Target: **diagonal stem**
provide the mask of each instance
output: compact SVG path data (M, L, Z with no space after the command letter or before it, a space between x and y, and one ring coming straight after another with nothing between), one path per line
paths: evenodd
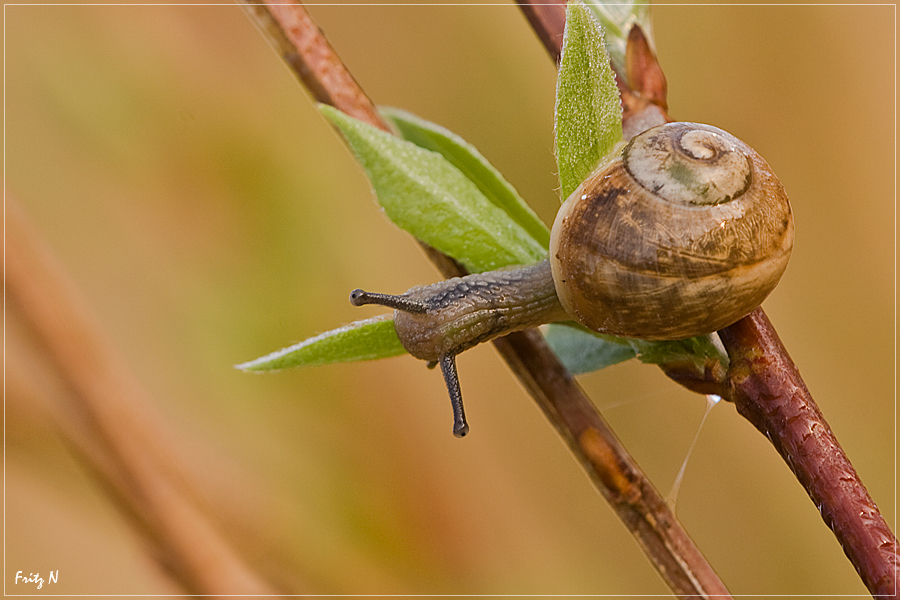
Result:
M898 590L898 568L900 564L897 541L810 394L794 364L762 309L758 309L746 318L719 333L731 360L728 377L731 398L740 413L770 440L819 509L823 519L832 530L869 591L876 597L895 598Z
M706 393L715 393L735 403L737 410L771 441L816 505L870 592L877 597L897 597L900 562L897 540L861 481L814 401L763 309L759 308L741 321L718 333L732 361L724 380L716 373L698 375L662 365L666 374L687 387ZM636 49L629 70L629 81L645 87L637 96L656 98L648 110L660 110L662 120L670 120L665 111L665 81L658 63L641 36L629 35L629 50ZM549 29L536 32L541 40L561 40L562 27L550 12L564 13L564 5L542 5L529 0L517 0L530 22ZM629 130L628 120L643 121L647 114L628 96L635 96L626 84L619 86L623 96L625 130ZM561 49L550 45L547 52L556 60ZM541 15L539 19L531 16L535 11Z
M391 130L378 113L374 105L343 64L314 22L305 10L296 10L296 4L256 0L240 0L242 6L273 48L294 72L316 100L334 107L349 115L385 131Z
M730 597L728 591L698 550L662 498L612 431L590 399L561 364L537 331L524 331L494 341L495 346L567 444L592 481L631 532L672 591L681 596ZM247 12L282 58L289 64L317 101L332 104L335 98L356 98L364 108L372 105L346 70L301 5L270 2L266 0L241 0ZM359 107L334 105L350 114L363 114L363 120L384 128L377 113ZM459 275L462 271L444 259L438 267L446 277ZM350 85L354 90L334 89Z

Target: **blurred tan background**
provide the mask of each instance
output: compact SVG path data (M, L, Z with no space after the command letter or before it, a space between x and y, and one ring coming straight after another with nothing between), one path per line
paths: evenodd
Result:
M396 293L438 277L412 241L380 215L363 175L292 76L237 6L6 6L5 183L50 244L141 382L149 389L183 466L246 561L283 591L325 593L666 594L654 570L489 345L460 356L459 367L472 433L457 441L441 376L409 357L259 376L240 373L231 366L379 310L351 308L346 295L355 287ZM669 81L669 110L675 118L713 123L748 141L774 166L792 198L797 232L794 256L781 285L764 305L818 403L889 523L895 525L894 270L894 15L892 7L693 7L656 5L652 11L657 50ZM551 147L555 70L516 7L507 5L458 7L310 6L311 13L375 103L401 107L458 132L491 160L549 223L558 205ZM180 593L143 550L141 539L59 439L40 409L60 388L40 365L19 317L11 310L6 321L5 589L8 593L145 594ZM866 591L817 511L768 442L724 402L711 413L687 470L677 509L686 528L734 594L862 594ZM703 413L706 400L676 387L654 368L631 362L580 379L661 492L668 493ZM59 582L40 591L14 581L15 573L58 570Z

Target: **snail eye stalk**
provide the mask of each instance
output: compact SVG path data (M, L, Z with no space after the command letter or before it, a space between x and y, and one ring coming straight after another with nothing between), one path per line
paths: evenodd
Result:
M446 354L441 357L439 362L450 397L454 420L453 434L457 437L463 437L469 432L469 427L466 421L463 405L461 392L455 360L455 355L451 354Z
M370 304L379 305L409 313L416 314L424 314L427 310L427 305L420 301L410 299L402 295L395 295L367 292L361 289L354 289L350 295L350 303L355 306L372 305Z

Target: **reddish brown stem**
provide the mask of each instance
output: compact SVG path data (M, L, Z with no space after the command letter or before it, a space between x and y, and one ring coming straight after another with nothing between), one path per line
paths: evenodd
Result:
M896 539L878 510L811 396L794 364L762 309L757 309L748 317L719 333L731 360L728 376L730 395L740 413L770 440L819 509L824 520L833 531L869 590L877 597L896 597L900 560Z
M297 4L268 0L240 0L255 23L281 57L291 68L316 100L335 107L347 114L388 132L388 126L378 113L374 105L356 82L305 10L297 10Z
M544 2L540 0L516 0L532 28L544 46L554 63L558 63L561 55L563 38L566 16L565 12L566 0L558 0L554 2Z
M717 394L735 403L739 412L770 439L816 505L870 592L879 597L896 597L898 590L898 542L834 436L763 310L759 308L749 316L719 333L732 362L725 379L721 380L718 373L698 373L663 367L668 375L689 388ZM629 34L628 83L619 77L619 86L623 101L625 132L640 130L648 113L640 108L642 99L660 111L660 118L667 121L664 76L643 35ZM530 23L553 28L559 27L557 18L545 15L538 21L529 16ZM561 30L538 31L540 40L559 40ZM535 9L529 0L519 0L526 15ZM557 60L560 48L547 48L552 59ZM563 12L564 7L541 8ZM629 84L639 87L636 94Z

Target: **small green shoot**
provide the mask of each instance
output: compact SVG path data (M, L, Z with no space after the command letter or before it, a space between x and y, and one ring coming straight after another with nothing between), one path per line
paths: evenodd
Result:
M569 3L558 78L555 114L555 148L560 181L560 198L564 201L610 152L623 137L621 120L622 116L620 100L608 54L603 43L603 30L585 5L579 0Z

